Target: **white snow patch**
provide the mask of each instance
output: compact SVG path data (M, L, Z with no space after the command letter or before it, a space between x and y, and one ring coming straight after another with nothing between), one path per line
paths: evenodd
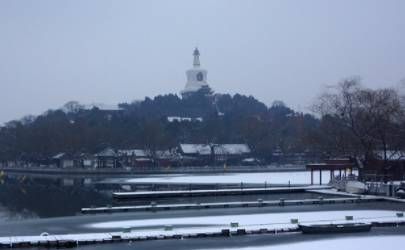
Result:
M379 250L388 248L391 249L402 249L405 243L405 236L373 236L371 237L352 237L332 239L312 241L284 244L265 246L238 248L240 250L271 250L275 249L280 250L326 250L324 249L333 250L357 250L361 248L369 250ZM234 248L219 248L217 249L209 249L212 250L234 250Z
M172 116L168 116L167 118L168 122L176 122L174 121L181 122L191 122L193 121L198 122L202 122L203 120L203 118L201 117L194 117L196 118L188 117L182 117Z
M222 229L228 228L232 231L236 231L236 228L230 228L230 222L238 222L240 226L247 230L251 230L263 228L272 229L279 229L296 228L298 224L291 224L291 219L298 219L300 223L306 222L311 224L318 223L371 222L382 222L386 221L397 222L405 221L405 219L396 217L396 211L374 210L351 210L347 211L333 211L265 214L243 215L215 216L180 218L139 220L117 221L89 224L84 226L101 229L111 228L120 229L121 231L102 233L66 234L61 235L0 237L0 243L5 244L20 242L34 242L50 240L75 240L79 242L87 240L95 240L100 241L104 239L109 240L114 235L127 239L136 237L157 236L169 236L177 234L183 235L192 234L218 232ZM365 241L361 244L352 244L352 241L348 244L330 244L330 240L325 241L307 242L283 245L262 247L244 248L246 250L285 249L316 249L340 250L343 245L347 249L358 249L358 246L367 247L367 250L382 249L383 245L377 248L369 248L367 244L375 245ZM403 244L404 237L400 238L395 238L395 245L389 244L399 249L398 240ZM346 221L342 218L348 215L354 216L354 221ZM173 229L168 231L164 229L167 225L171 225ZM136 228L148 226L148 229ZM347 248L348 245L351 247L356 245L356 248ZM183 227L186 226L195 225L194 227ZM336 242L341 242L339 238Z
M290 219L298 219L300 223L341 223L346 221L344 216L353 216L355 222L365 222L380 221L405 220L405 218L398 218L395 214L399 211L387 210L344 210L342 211L327 211L305 212L283 213L244 214L235 215L213 216L189 217L134 220L112 221L88 224L84 227L103 229L132 228L151 226L160 227L164 225L172 225L179 228L184 227L187 225L195 225L195 227L205 227L209 226L220 227L224 227L229 226L231 222L237 222L242 226L266 226L266 228L278 227L281 225L289 227L289 225L296 226L290 223Z
M159 176L124 179L124 182L133 183L204 183L208 184L225 183L231 184L232 183L249 183L264 184L265 182L268 184L311 184L311 175L310 171L289 171L287 172L270 172L248 173L227 173L223 174L201 175L180 175L172 174ZM330 179L330 175L328 171L322 171L322 183L324 184L328 183ZM319 172L314 172L314 184L319 184Z

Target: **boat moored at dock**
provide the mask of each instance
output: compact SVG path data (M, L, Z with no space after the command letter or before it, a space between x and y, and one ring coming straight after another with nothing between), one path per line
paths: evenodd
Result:
M299 225L299 229L305 234L317 234L338 233L350 233L363 232L367 232L371 230L372 224L370 223L342 223L340 224L319 224L307 225L301 224Z

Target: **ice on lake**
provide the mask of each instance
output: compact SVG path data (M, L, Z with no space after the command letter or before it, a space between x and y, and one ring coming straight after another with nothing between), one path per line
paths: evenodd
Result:
M238 248L238 250L326 250L352 250L365 249L369 250L394 249L403 249L405 242L405 236L373 236L371 237L351 237L331 239L312 241L308 241L295 243L285 244L281 244L265 246ZM214 249L210 248L209 250L232 250L236 248L222 248Z
M311 184L311 171L289 171L287 172L271 172L249 173L221 173L202 175L177 174L157 175L149 177L129 178L121 181L127 183L189 183L214 184L218 183L229 184L245 183L260 184L264 183L273 184L290 184L294 185L303 184ZM330 182L330 173L327 171L322 171L322 183L324 184ZM314 184L319 184L319 171L314 172Z

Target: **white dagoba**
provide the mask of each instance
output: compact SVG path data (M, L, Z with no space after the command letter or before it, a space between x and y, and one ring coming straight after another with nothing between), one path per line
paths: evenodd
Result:
M207 77L207 70L204 69L200 67L200 58L199 60L200 53L197 47L194 51L193 54L194 57L193 62L193 68L190 69L186 71L187 81L187 82L183 91L181 91L182 97L186 97L195 92L196 92L202 88L202 87L207 86L208 88Z

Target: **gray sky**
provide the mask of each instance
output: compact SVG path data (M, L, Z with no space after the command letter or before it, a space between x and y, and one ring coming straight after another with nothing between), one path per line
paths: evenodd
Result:
M71 99L84 103L100 102L110 104L168 93L179 93L185 84L185 70L192 66L192 50L197 44L200 49L202 66L208 70L208 83L217 92L251 94L268 105L275 99L283 100L292 107L304 111L326 84L333 84L346 77L357 75L363 79L363 84L372 88L397 85L405 76L405 0L305 0L289 1L252 0L156 1L110 1L96 0L56 1L28 0L24 1L0 0L0 123L19 118L27 114L39 114L48 109L56 109Z

